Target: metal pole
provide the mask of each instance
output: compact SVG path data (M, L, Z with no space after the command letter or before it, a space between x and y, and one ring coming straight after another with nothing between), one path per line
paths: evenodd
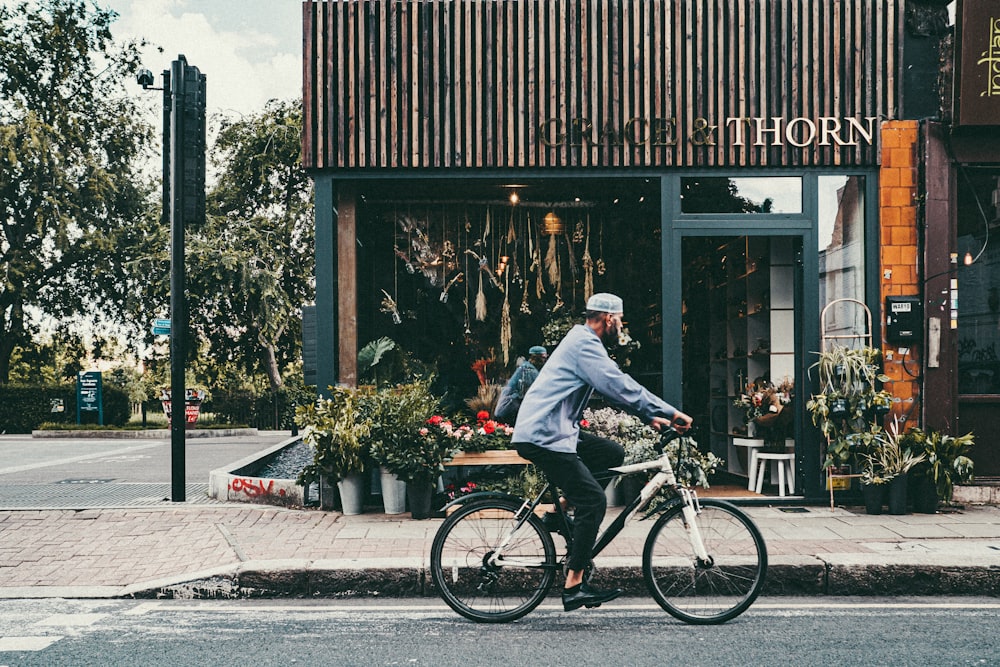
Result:
M172 62L169 87L170 105L169 139L169 196L171 235L170 306L171 414L171 501L183 503L186 499L185 479L186 471L185 461L186 395L185 374L187 314L185 301L184 234L184 209L183 205L184 187L184 149L183 145L185 116L183 112L186 62L180 59Z

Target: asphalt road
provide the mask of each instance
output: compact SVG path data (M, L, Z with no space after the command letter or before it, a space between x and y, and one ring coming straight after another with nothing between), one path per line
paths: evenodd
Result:
M103 483L170 483L172 474L172 448L169 438L155 440L137 439L66 438L62 439L33 438L29 435L0 435L0 499L3 485L88 483L98 479ZM186 483L207 485L210 470L222 467L263 450L290 437L289 431L281 432L261 432L255 436L246 436L187 439L184 454Z
M182 601L0 601L0 665L20 666L87 665L166 665L245 664L257 666L306 664L355 665L432 665L438 667L492 664L515 665L762 665L1000 665L1000 640L996 632L997 599L763 598L742 616L722 626L686 626L644 601L620 600L596 610L565 613L549 603L519 622L505 625L478 625L458 617L437 601L286 601L206 602Z

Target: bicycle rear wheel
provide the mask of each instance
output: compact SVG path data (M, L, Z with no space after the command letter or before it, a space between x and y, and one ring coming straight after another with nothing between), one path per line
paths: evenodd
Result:
M682 621L693 624L719 624L735 618L751 605L763 587L767 565L766 546L759 530L749 517L732 504L713 499L700 500L701 510L697 518L697 524L709 558L708 562L702 562L693 554L680 503L668 509L652 528L646 540L643 557L643 572L646 583L653 597L664 610Z
M559 569L552 537L533 513L513 534L503 552L504 565L496 566L489 563L490 557L516 526L519 505L505 500L483 500L460 507L444 521L433 540L430 559L432 579L442 599L454 610L463 616L477 622L509 622L524 616L540 604L547 594Z

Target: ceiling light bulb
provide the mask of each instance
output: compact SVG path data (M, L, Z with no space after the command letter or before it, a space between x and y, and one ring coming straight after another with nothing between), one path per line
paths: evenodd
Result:
M963 261L964 265L967 266L973 264L974 260L970 252L966 251Z
M517 193L516 192L512 192L509 197L511 204L516 205L519 201L519 197Z

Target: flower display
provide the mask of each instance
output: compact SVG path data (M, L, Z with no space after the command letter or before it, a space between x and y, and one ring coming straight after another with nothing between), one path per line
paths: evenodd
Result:
M753 422L758 431L758 435L768 442L783 442L788 435L792 422L792 412L784 409L792 402L794 385L791 379L786 377L776 385L765 379L761 378L747 385L739 396L734 400L734 404L744 410L744 423L748 425Z
M466 452L481 452L491 450L505 450L509 448L513 427L495 420L488 419L489 415L486 411L480 411L477 415L477 423L457 425L440 415L432 416L424 427L419 430L422 437L435 438L447 442L456 448Z
M748 423L770 413L780 413L784 407L790 403L792 398L793 383L790 379L786 378L776 385L765 379L761 378L748 384L734 401L734 405L743 408L745 412L744 423Z
M448 502L456 499L456 498L475 493L478 487L477 483L469 481L459 484L449 484L445 486L444 494Z

